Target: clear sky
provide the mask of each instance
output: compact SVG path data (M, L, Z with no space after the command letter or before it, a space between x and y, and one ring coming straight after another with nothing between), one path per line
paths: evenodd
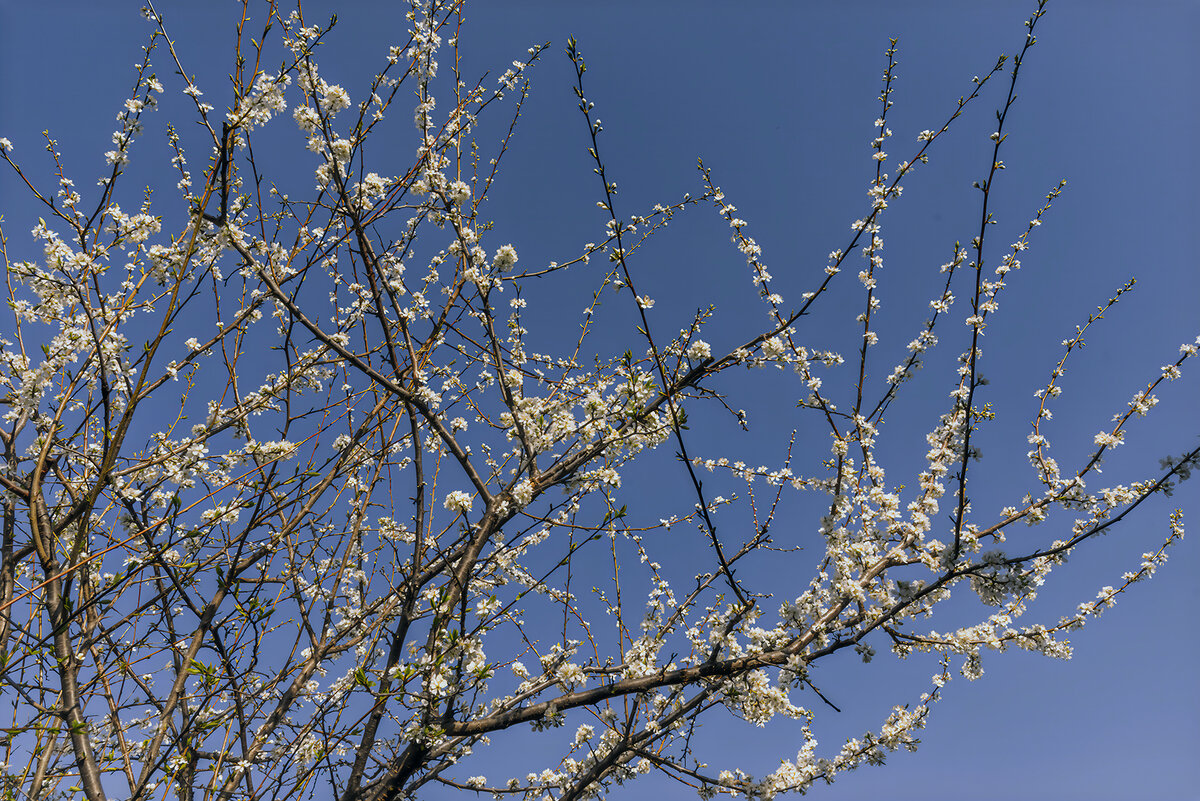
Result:
M562 49L573 34L588 61L588 94L604 124L606 158L627 216L702 190L694 165L701 156L759 244L786 297L797 297L866 211L873 126L889 37L898 37L899 65L887 150L897 158L914 150L917 131L937 127L999 55L1018 49L1033 2L549 2L475 2L464 36L465 73L501 72L531 45L550 41L487 214L528 263L563 259L602 235L584 128L570 90L573 75ZM976 500L992 509L1018 500L1032 483L1024 453L1033 400L1074 328L1133 275L1138 288L1105 319L1068 377L1056 424L1064 461L1090 450L1091 436L1200 331L1200 274L1195 255L1198 101L1195 78L1200 42L1200 3L1053 0L1025 65L996 194L992 257L1017 236L1059 178L1069 183L1037 234L984 342L985 371L1000 418L982 441L988 488ZM986 659L983 679L949 683L915 754L895 753L886 768L864 768L812 793L816 798L975 799L1188 799L1200 788L1200 624L1200 543L1193 532L1157 576L1074 637L1075 659L1065 663L1017 652ZM49 128L80 187L93 186L148 30L135 2L0 2L0 136L10 138L28 171L49 178L39 134ZM978 226L978 195L970 182L984 177L1002 82L998 81L905 184L905 194L885 219L884 326L900 349L913 335L955 240L968 241ZM764 321L726 227L710 207L690 210L638 263L665 331L682 327L699 303L717 303L713 348ZM822 710L817 734L832 751L923 691L930 673L881 655L869 666L840 663L822 668L821 686L845 712ZM1167 506L1160 503L1080 554L1046 590L1029 618L1052 622L1119 576L1165 536ZM1159 458L1193 444L1200 431L1196 375L1172 386L1149 420L1138 422L1104 478L1116 482L1151 475ZM405 29L396 2L337 3L340 20L319 63L352 93ZM163 1L159 8L213 103L221 104L236 4ZM949 378L929 368L891 425L916 453L894 457L897 470L918 464L923 433L944 407ZM780 729L716 728L709 735L729 753L714 768L751 760L761 773L797 751ZM794 397L762 400L749 439L720 441L755 462L793 428ZM0 170L0 203L13 259L37 257L20 235L37 217L7 166ZM615 792L613 798L692 798L689 789L654 781ZM164 162L167 104L134 150ZM1197 520L1199 481L1183 485L1173 501ZM499 114L484 122L480 139L494 145L508 125ZM654 509L655 491L629 488L631 509ZM849 281L835 301L851 319L860 302ZM577 324L574 300L567 318L548 305L544 326ZM815 538L816 518L791 521L797 532ZM160 62L168 96L179 91L180 81ZM949 358L966 349L962 340L942 345ZM836 328L811 331L835 344ZM172 177L161 200L174 198Z

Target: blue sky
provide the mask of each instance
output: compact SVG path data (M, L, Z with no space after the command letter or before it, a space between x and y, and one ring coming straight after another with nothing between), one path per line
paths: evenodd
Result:
M465 73L500 72L530 45L550 41L488 212L526 263L562 259L601 232L584 128L570 90L573 75L561 48L575 35L588 63L588 94L605 126L602 144L626 216L701 188L694 164L701 156L754 235L786 296L797 297L866 210L872 129L888 37L898 37L899 63L888 150L897 157L913 150L917 131L937 127L1000 53L1019 48L1032 2L770 3L480 2L467 14ZM1138 288L1108 315L1068 377L1056 424L1063 458L1087 452L1091 436L1200 329L1200 276L1191 242L1197 216L1195 131L1200 129L1194 58L1200 44L1200 5L1190 2L1053 0L1024 68L1003 157L1008 167L995 188L993 255L1016 236L1059 178L1069 184L1039 229L985 342L985 371L1001 418L983 440L981 504L1017 501L1031 480L1024 456L1033 395L1059 356L1058 343L1133 275ZM1157 576L1074 637L1075 658L1066 664L1018 652L991 658L982 680L950 682L916 754L895 754L886 768L865 768L813 793L818 798L980 799L1184 799L1200 785L1200 693L1197 682L1200 546L1192 533ZM147 29L133 2L0 3L0 135L11 139L28 172L38 175L41 130L49 128L81 188L97 177ZM987 166L993 110L1003 99L999 80L933 150L885 221L884 325L900 348L912 337L954 241L969 240L978 224L978 194L970 187ZM714 346L765 321L723 222L706 206L691 210L636 262L665 331L685 325L698 304L715 301ZM823 685L846 712L823 714L817 736L832 750L923 690L928 673L881 656L869 666L841 663L824 667ZM1167 506L1159 503L1071 561L1030 616L1050 622L1116 579L1165 534ZM1104 475L1114 483L1148 475L1161 457L1196 442L1195 375L1171 387L1150 419L1138 423ZM347 2L320 64L352 93L404 29L392 3ZM210 97L221 98L235 3L200 5L164 0L160 9ZM893 419L897 472L917 464L909 456L944 403L949 379L931 363ZM751 461L776 457L793 403L760 397L749 438L718 440ZM712 744L767 770L797 750L778 729L756 732L712 726ZM0 205L13 258L34 257L20 237L36 216L8 170L0 171ZM849 279L813 324L853 317L860 301ZM170 105L153 118L134 155L165 161L162 130ZM693 797L688 789L658 783L628 787L613 798ZM508 123L502 114L484 122L480 140L494 145ZM547 304L542 332L578 323ZM1183 486L1172 503L1200 513L1194 484ZM630 509L655 509L655 492L630 490ZM833 323L810 333L836 346L839 329ZM170 95L181 87L164 62L158 69ZM793 521L797 531L816 532L814 518ZM957 340L941 348L950 359L964 348ZM611 344L633 335L626 319Z

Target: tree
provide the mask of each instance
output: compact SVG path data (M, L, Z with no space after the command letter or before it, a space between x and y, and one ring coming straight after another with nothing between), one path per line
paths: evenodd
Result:
M579 43L566 43L595 211L593 242L547 263L505 233L501 173L545 45L485 80L465 70L470 30L460 3L415 4L406 31L365 84L342 87L322 52L335 20L264 4L237 19L230 92L200 80L168 16L148 7L151 36L96 190L76 190L53 139L49 188L7 138L2 155L38 212L34 257L4 253L12 314L4 344L5 517L0 636L8 726L6 788L11 796L418 798L452 788L575 799L655 771L709 793L767 796L812 785L915 744L942 686L956 671L977 678L987 651L1021 648L1066 657L1070 635L1157 568L1183 527L1167 496L1193 469L1200 449L1177 437L1161 443L1164 466L1129 465L1140 480L1109 480L1125 439L1198 351L1192 339L1122 370L1118 415L1082 447L1050 440L1065 373L1126 284L1038 367L1047 374L1029 426L993 406L985 344L1063 187L1055 182L1007 241L992 229L1016 94L1046 5L1038 4L1016 54L966 83L965 96L913 138L891 138L897 45L886 49L867 204L821 266L784 271L769 262L707 163L694 196L641 209L624 200L599 117ZM986 102L997 107L974 197L974 225L934 268L906 264L907 292L931 304L888 318L882 228L949 136ZM891 660L887 653L931 657L929 682L839 751L817 749L819 727L845 701L827 693L828 665ZM1165 509L1165 531L1118 582L1105 577L1044 623L1025 615L1049 573L1126 517ZM655 263L676 275L670 235L697 214L715 214L739 253L740 274L688 310L689 293L663 294ZM745 773L712 758L710 730L735 718L785 731L772 768ZM167 198L129 195L142 128L165 111L186 122L164 130L173 172L145 176ZM995 442L1027 462L1023 479L992 487L981 445ZM722 316L725 293L752 288L759 314ZM487 758L531 748L513 769ZM947 632L927 620L936 605L952 621Z

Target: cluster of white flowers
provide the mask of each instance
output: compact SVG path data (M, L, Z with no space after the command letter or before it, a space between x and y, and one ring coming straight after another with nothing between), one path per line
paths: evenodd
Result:
M472 508L472 497L466 492L456 490L446 494L443 503L444 507L449 510L465 514L470 512Z
M228 113L228 121L232 126L249 131L270 121L274 115L284 112L287 107L285 92L291 81L291 76L286 73L273 75L265 73L258 76L251 91L244 97L237 107Z
M499 248L493 258L492 263L492 268L499 272L507 272L511 270L518 260L518 256L516 251L510 243Z

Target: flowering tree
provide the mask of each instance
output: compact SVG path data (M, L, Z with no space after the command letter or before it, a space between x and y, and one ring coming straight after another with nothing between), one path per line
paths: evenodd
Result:
M603 229L595 241L551 264L530 264L487 217L487 201L544 46L533 47L494 81L475 80L459 69L463 3L412 0L408 30L367 85L348 89L321 78L320 47L332 30L295 10L246 2L238 23L231 100L218 112L181 57L154 3L145 10L152 32L94 197L77 191L50 139L57 188L27 171L7 138L0 153L43 216L32 233L43 255L26 261L4 255L11 315L3 337L3 561L0 573L0 668L7 701L5 797L394 799L458 788L515 797L577 799L657 770L701 792L763 797L806 788L910 748L953 670L977 678L983 653L1016 647L1064 658L1068 636L1153 572L1184 528L1178 510L1140 564L1047 626L1021 620L1040 585L1075 550L1188 477L1200 454L1194 447L1139 481L1105 487L1098 468L1200 346L1188 341L1161 369L1154 363L1084 460L1062 466L1049 454L1049 423L1067 365L1119 291L1066 341L1043 386L1027 440L1031 487L997 513L971 508L981 432L993 417L981 369L984 332L1061 184L1011 243L997 245L988 228L1016 86L1046 2L1037 4L1017 55L997 62L895 161L887 152L896 48L887 49L865 211L797 298L785 298L736 210L703 163L699 194L644 210L621 212L579 46L566 46ZM926 320L914 319L906 357L884 366L877 320L885 212L951 128L996 83L1001 85L988 169L979 187L978 228L950 251ZM721 343L707 333L720 307L665 321L641 285L637 251L679 214L710 206L729 229L766 314ZM934 655L929 689L832 753L817 749L818 717L836 704L816 686L818 664L872 658L878 649ZM942 335L959 356L920 470L898 482L885 471L883 427L895 402ZM713 452L717 425L748 426L741 399L776 385L776 370L789 374L811 438L784 431L780 462L758 468ZM725 714L758 725L787 717L799 733L767 776L706 762L698 721ZM183 93L196 129L168 128L175 173L154 205L122 194L135 139L165 93ZM854 337L841 354L811 343L834 284L859 281ZM683 491L649 516L628 508L621 477L654 458ZM548 285L582 311L573 336L540 336L525 297ZM480 756L505 738L531 738L535 766L476 776ZM293 191L266 150L305 143L316 181ZM606 349L600 305L625 307L632 345ZM948 630L933 630L926 619L938 605L976 616ZM811 499L812 521L784 519L794 496ZM785 582L760 573L764 558L789 565ZM1006 551L1006 533L1041 523Z

